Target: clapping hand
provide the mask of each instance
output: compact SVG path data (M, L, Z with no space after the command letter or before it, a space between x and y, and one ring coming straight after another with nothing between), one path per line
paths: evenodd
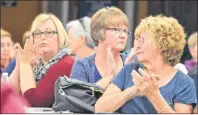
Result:
M114 77L116 73L116 65L115 60L110 47L108 47L107 50L107 58L106 67L107 69L105 71L105 75L103 76L107 76Z
M125 60L125 64L130 63L128 62L132 62L132 61L137 53L138 53L138 50L134 49L136 48L131 48L130 52L129 53L129 54Z
M17 42L13 45L13 49L11 53L11 58L16 58L19 51L22 49L20 44Z
M143 69L142 70L141 68L137 70L141 73L140 74L134 70L132 72L133 79L131 80L134 82L136 89L137 87L138 93L140 93L147 97L152 97L152 96L160 93L159 88L158 82L160 79L160 77L156 75L152 74L150 74L146 73Z
M33 40L33 38L29 38L31 39L27 39L24 46L24 49L21 50L19 58L20 62L20 63L24 63L29 64L31 65L34 61L38 59L39 56L37 52L36 54L36 48L38 48L38 44L39 45L37 41L34 45Z

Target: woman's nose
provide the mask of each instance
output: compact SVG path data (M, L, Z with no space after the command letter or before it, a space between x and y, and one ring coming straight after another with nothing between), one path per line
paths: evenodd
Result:
M9 50L9 46L4 46L4 48L3 49L7 51Z
M46 38L44 34L41 34L41 39L43 40L47 39Z

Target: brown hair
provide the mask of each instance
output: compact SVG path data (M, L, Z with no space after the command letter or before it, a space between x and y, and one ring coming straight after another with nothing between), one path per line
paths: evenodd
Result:
M97 11L93 16L91 22L91 36L95 43L95 45L98 45L98 41L101 40L103 41L105 39L104 36L104 29L110 26L116 26L116 27L120 25L126 25L128 28L128 18L119 8L112 6L113 7L109 7L103 8Z

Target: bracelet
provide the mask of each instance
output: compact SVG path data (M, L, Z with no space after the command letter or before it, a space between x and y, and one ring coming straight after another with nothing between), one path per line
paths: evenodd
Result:
M161 114L163 112L165 112L163 111L167 108L165 107L157 113Z

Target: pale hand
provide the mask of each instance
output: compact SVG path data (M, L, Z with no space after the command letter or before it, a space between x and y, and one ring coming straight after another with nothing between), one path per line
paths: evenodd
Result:
M132 73L133 79L132 79L139 92L145 96L149 98L153 96L155 96L155 95L160 93L159 88L159 86L157 82L159 79L159 77L158 76L153 74L154 75L151 75L147 74L144 70L140 69L139 68L139 73L140 71L141 75L134 70L133 71Z
M111 51L111 48L108 47L107 50L107 57L106 68L104 74L105 72L104 76L113 77L115 76L116 72L116 65L115 60Z
M127 64L133 61L133 60L135 56L138 52L135 48L131 48L130 52L129 53L129 54L125 60L125 64Z
M11 54L11 58L16 58L18 52L22 49L20 44L17 42L13 45L13 46Z
M33 39L31 38L29 39L27 39L24 46L24 47L23 51L22 49L19 55L20 64L21 63L31 64L30 65L37 59L38 59L39 55L36 53L36 49L38 46L38 42L34 44L33 41Z

